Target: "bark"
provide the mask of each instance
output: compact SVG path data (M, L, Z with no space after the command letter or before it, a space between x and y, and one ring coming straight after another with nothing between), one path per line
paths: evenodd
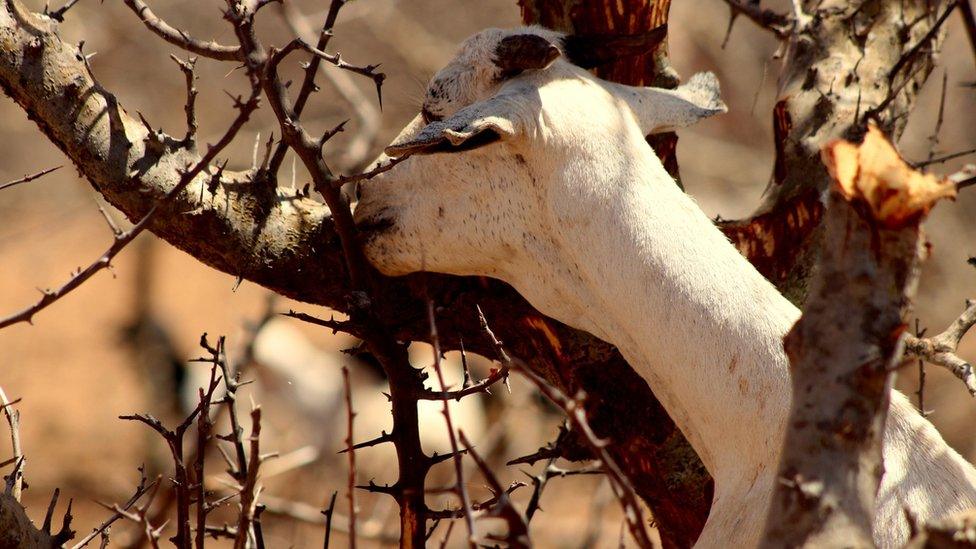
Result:
M936 199L954 195L954 185L930 176L924 177L907 167L877 128L872 128L861 147L843 141L825 147L824 158L839 181L827 211L822 260L801 318L784 340L792 368L794 399L778 475L781 479L770 508L764 547L872 547L872 519L882 471L881 439L894 374L903 353L902 337L905 333L925 245L919 223Z
M435 276L388 279L373 296L380 314L391 321L398 339L423 341L429 338L423 287L427 287L437 307L442 347L456 349L462 336L467 349L492 356L492 344L483 337L474 305L481 305L491 325L509 349L570 395L582 388L589 397L586 403L593 430L610 441L610 450L651 508L667 546L691 546L704 522L711 498L710 480L699 460L641 379L609 344L540 315L508 286L493 280ZM802 296L815 254L822 207L818 200L829 179L815 158L820 145L830 138L854 132L862 112L882 102L903 77L889 81L884 73L928 31L934 18L917 17L928 4L923 0L896 2L853 2L851 7L822 7L823 15L799 32L785 62L782 98L777 109L777 163L767 201L752 219L728 224L725 230L764 274L795 300ZM59 39L55 22L29 13L18 0L3 0L0 9L0 85L107 200L135 221L179 181L179 171L201 157L177 139L149 140L149 131L120 106L114 96L94 81L78 48ZM347 310L358 294L351 292L340 243L327 209L320 203L254 180L252 173L225 171L212 167L155 217L149 230L208 265L301 301ZM632 0L522 0L523 17L548 25L590 32L629 32L652 28L665 21L670 1ZM931 69L931 52L926 49L908 61L899 73L915 76L879 115L898 134L918 87ZM632 83L673 84L673 75L667 68L664 49L601 71L602 76ZM654 143L667 162L673 142ZM892 12L905 5L903 19Z
M819 157L821 147L835 138L859 138L869 116L879 121L883 130L896 142L903 131L919 90L932 71L943 33L924 40L950 2L919 0L892 2L887 0L837 1L802 0L801 24L792 30L779 81L779 97L772 114L776 156L771 178L762 204L749 219L722 223L722 228L744 255L794 303L801 305L821 247L821 221L825 207L821 200L831 181ZM922 42L923 47L910 56L911 49ZM901 59L907 60L894 72Z
M430 337L424 297L425 285L437 306L442 348L458 348L462 337L467 350L493 356L494 349L483 333L474 306L480 305L494 330L510 350L567 393L586 392L589 418L598 435L612 440L610 450L653 510L657 521L674 546L688 546L697 538L711 499L707 489L687 490L685 478L708 479L693 452L670 420L658 425L667 415L642 381L611 345L540 315L506 284L491 280L426 275L387 280L374 297L378 314L394 323L399 340L424 342ZM111 93L98 85L88 71L78 48L59 39L54 22L30 13L18 0L4 0L0 13L0 85L107 200L132 220L138 219L179 181L179 170L199 160L199 154L173 138L155 143L142 123L128 114ZM201 176L154 218L150 231L210 266L298 300L347 311L359 294L351 292L338 238L327 209L320 203L253 181L251 173L213 168ZM657 462L675 465L658 469Z
M0 547L14 549L53 549L62 547L64 543L73 538L74 534L66 524L59 532L52 534L50 518L41 528L37 528L28 516L22 504L10 494L0 491Z

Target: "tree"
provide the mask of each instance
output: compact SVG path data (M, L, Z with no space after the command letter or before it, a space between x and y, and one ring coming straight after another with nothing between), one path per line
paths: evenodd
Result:
M611 345L540 315L504 283L428 275L384 280L363 260L340 185L350 180L335 175L319 154L330 136L309 136L299 118L312 92L318 63L333 63L383 83L374 66L353 66L328 52L330 35L324 32L316 45L295 41L279 49L266 47L254 32L253 19L270 1L229 2L226 16L235 30L236 44L223 46L183 35L158 18L139 0L126 0L152 32L196 55L244 65L253 87L234 101L239 113L222 139L210 146L196 143L192 78L188 78L187 133L182 139L168 136L128 114L111 93L97 84L80 49L57 38L55 21L29 13L19 0L7 0L0 13L0 84L105 197L137 224L130 232L119 234L105 256L35 305L0 322L0 327L27 320L101 269L141 231L148 230L214 268L267 287L283 295L349 313L349 321L324 323L360 337L391 380L394 421L390 441L396 445L400 478L394 486L373 488L389 493L400 505L404 544L422 547L428 516L423 482L432 461L419 446L415 402L429 397L400 342L433 341L427 303L437 304L437 341L443 350L461 347L493 358L499 351L476 312L478 307L507 350L567 395L585 391L587 417L597 435L611 441L607 449L652 511L667 546L689 546L700 531L710 504L710 479L695 454L647 387ZM947 16L956 8L972 21L968 2L864 0L830 8L812 0L797 3L792 15L764 9L752 2L726 1L733 17L744 16L783 39L785 49L779 99L773 114L776 137L776 163L765 201L749 219L721 222L724 230L756 267L796 303L802 303L822 239L823 195L831 180L819 159L820 147L835 138L860 138L871 118L896 140L919 91L933 69ZM547 0L521 0L523 21L581 33L624 34L646 31L667 22L670 0L600 0L584 3ZM260 102L274 110L282 139L255 172L231 172L213 161ZM629 83L677 84L665 45L646 55L599 68L600 76ZM276 187L285 148L293 150L311 174L325 205L305 193L290 196ZM302 85L287 88L275 72L283 59L300 53L311 59ZM671 172L677 176L676 136L664 136L651 142ZM589 455L578 434L557 448L567 457ZM332 1L322 29L332 29L344 1ZM54 20L67 16L65 9L51 13ZM246 193L228 192L234 185L248 189Z

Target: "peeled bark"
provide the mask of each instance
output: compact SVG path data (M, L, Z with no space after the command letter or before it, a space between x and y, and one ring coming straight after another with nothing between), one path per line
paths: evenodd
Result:
M429 338L423 287L438 305L442 348L457 348L462 337L467 349L492 356L493 346L483 337L474 306L480 304L494 330L510 350L566 392L586 391L588 414L595 432L610 441L610 450L652 510L666 546L689 547L700 532L710 504L710 479L698 459L643 381L608 343L542 316L508 286L493 280L439 276L413 276L383 281L373 306L392 323L399 339L423 341ZM818 200L828 181L822 167L813 160L821 143L857 129L859 114L878 104L904 77L889 82L883 72L931 28L933 18L916 17L928 6L923 0L889 1L850 2L835 12L823 7L823 16L799 31L785 63L782 97L777 112L777 160L771 192L756 218L727 225L727 231L760 270L796 301L802 296L817 247L816 233L823 207ZM120 106L114 96L94 81L78 48L59 39L55 21L29 13L18 0L3 0L0 9L0 85L107 200L135 221L179 181L179 171L201 157L176 139L151 140L147 129ZM221 171L213 167L155 216L150 231L210 266L298 300L346 310L357 295L351 292L338 238L327 209L319 203L252 179L252 173ZM524 18L552 26L596 33L633 32L652 28L666 21L669 0L522 0ZM897 132L932 64L930 51L921 51L898 73L915 79L879 115ZM667 84L673 75L665 68L663 51L600 70L603 76L633 83ZM655 144L666 161L673 156L674 141ZM896 5L905 6L904 24L892 18ZM846 78L856 65L858 77Z
M914 172L900 158L878 129L872 127L862 146L839 141L824 148L824 157L837 181L827 212L822 259L801 318L784 340L791 366L794 398L778 474L780 480L769 513L764 547L872 547L872 519L883 468L881 441L894 374L903 354L902 342L918 281L919 264L925 248L920 223L936 199L954 196L954 184Z

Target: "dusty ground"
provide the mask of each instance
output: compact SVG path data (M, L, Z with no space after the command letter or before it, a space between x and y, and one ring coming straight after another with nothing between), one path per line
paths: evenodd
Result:
M0 331L0 385L13 397L21 397L22 437L29 458L27 504L38 519L54 486L75 500L77 530L84 533L106 514L92 502L125 500L137 478L135 467L159 454L145 427L120 421L118 415L158 408L158 399L121 338L121 328L130 321L137 298L137 263L152 252L150 300L152 314L171 335L178 353L186 359L197 354L200 333L227 334L234 346L244 341L244 323L259 317L265 306L265 291L246 282L235 290L235 281L164 245L142 242L144 250L129 249L117 259L112 273L103 273L36 319L34 326L20 325ZM679 153L686 188L710 214L731 218L747 214L758 201L773 163L769 115L775 98L776 62L770 59L776 44L744 21L737 23L727 49L720 48L728 15L720 0L675 2L671 26L673 63L684 76L705 68L718 73L731 113L683 133ZM423 81L449 58L453 44L481 27L515 25L519 16L512 0L463 3L441 0L419 3L361 0L349 6L333 44L356 62L381 62L389 76L380 128L368 148L373 154L414 114ZM0 193L0 316L24 306L36 296L35 288L59 285L75 267L86 264L103 251L111 236L97 210L95 194L69 165L44 179ZM85 40L96 76L132 111L137 110L172 134L182 132L183 80L167 56L172 50L142 28L121 3L87 0L71 13L63 31L66 40ZM926 268L917 308L923 325L940 331L961 309L964 297L976 295L976 271L964 261L974 254L976 190L937 208L928 227L935 253ZM946 153L976 147L976 131L971 124L976 91L959 83L976 80L973 57L960 26L953 21L941 61L900 146L909 159L924 159L937 108L942 70L948 70L947 116L938 150ZM540 547L578 545L594 508L581 494L607 499L594 478L555 479L533 528ZM0 101L0 182L67 161L9 100ZM976 432L970 427L976 405L955 380L931 367L925 405L950 442L971 459L976 458ZM344 490L345 463L330 456L318 465L301 468L269 480L269 493L319 506L333 490ZM556 419L542 414L541 405L516 384L504 433L510 438L499 459L536 449L555 431ZM273 395L260 383L253 389L264 406L282 454L320 438L314 425L289 408L288 398ZM218 134L229 107L222 90L241 85L228 66L200 62L202 137ZM197 2L151 2L161 15L196 34L227 41L232 37L216 12L217 1ZM321 529L280 518L269 535L274 547L319 545ZM308 118L325 129L350 116L349 109L328 86L313 102ZM252 123L230 155L233 166L244 167L251 161L252 135L266 135L275 126L265 113ZM603 529L600 545L616 544L621 521L612 501L592 524ZM350 341L298 326L324 352L348 345ZM264 32L283 41L287 31L272 17ZM340 141L329 155L344 169L352 164L338 153L348 141ZM961 355L976 360L976 335L965 341ZM905 391L915 389L914 366L900 378ZM363 495L364 517L374 516L377 499ZM314 14L323 2L300 2L303 12ZM507 469L502 482L524 478L516 469ZM368 82L356 82L362 94L372 100ZM961 165L959 161L935 168L948 173ZM4 438L0 460L10 455ZM359 129L354 120L345 140ZM369 375L356 380L368 389ZM299 305L280 301L282 309Z

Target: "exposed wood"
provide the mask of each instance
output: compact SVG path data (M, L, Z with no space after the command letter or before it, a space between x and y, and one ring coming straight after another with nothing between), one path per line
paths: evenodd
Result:
M901 341L906 329L926 244L919 224L937 199L956 195L953 183L917 173L908 167L877 128L872 127L861 146L842 141L825 146L823 158L837 182L827 212L822 259L802 316L784 341L792 367L794 398L778 474L781 480L770 508L764 547L873 547L872 526L882 471L881 441L893 377L904 350Z
M777 167L766 200L754 219L730 224L740 249L762 250L766 259L749 258L795 301L801 301L816 255L822 205L816 199L830 181L817 158L819 146L832 138L856 133L865 112L887 101L878 118L897 137L918 89L932 67L930 51L938 48L939 35L890 79L885 72L928 33L935 18L919 17L929 2L870 0L825 13L799 31L787 55L778 110ZM689 546L698 535L710 502L710 480L696 457L647 387L610 344L541 316L508 286L491 280L429 275L425 284L439 312L440 341L445 349L458 348L462 334L468 350L490 354L492 348L482 335L475 307L480 304L495 331L511 351L565 391L586 390L589 419L596 433L611 439L610 451L631 478L638 493L648 502L669 546ZM114 96L94 82L77 47L60 41L53 21L30 14L18 0L4 0L0 9L0 85L106 198L131 219L139 219L179 182L179 171L201 157L176 139L152 140L143 124L124 111ZM327 209L319 203L286 190L253 183L253 173L225 171L213 166L156 215L149 230L206 264L299 300L347 311L360 295L351 291L340 243ZM670 1L521 0L525 20L593 33L630 32L649 29L665 22ZM382 281L373 297L378 313L395 320L397 337L406 341L430 338L420 277ZM631 83L672 84L673 75L666 66L666 45L654 54L600 70L602 76ZM668 163L675 143L653 143Z

